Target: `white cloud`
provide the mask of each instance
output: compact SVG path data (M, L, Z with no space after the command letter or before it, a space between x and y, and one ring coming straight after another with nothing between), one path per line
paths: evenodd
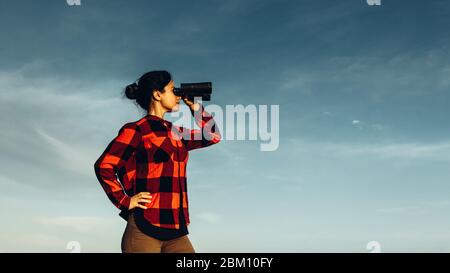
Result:
M35 128L36 132L44 139L47 144L49 144L50 148L54 150L61 159L62 160L58 160L60 167L70 169L85 175L89 176L93 176L92 166L92 162L94 162L96 155L95 153L92 153L92 149L88 150L81 147L75 147L68 144L50 135L40 128Z
M85 233L89 233L93 231L105 230L109 230L113 226L118 226L123 222L116 217L112 218L91 217L81 216L78 217L74 216L62 216L60 217L45 217L38 219L38 222L45 225L53 227L58 227L66 229L73 231Z
M394 207L382 208L376 209L376 212L383 213L390 213L394 214L403 213L426 213L433 209L433 210L438 209L447 209L450 205L450 201L446 200L442 201L423 202L417 205L406 206L400 207Z
M312 95L312 85L315 79L314 75L311 75L311 72L287 70L283 72L283 79L280 87L285 90L290 90L294 91L299 94L308 95Z
M136 106L120 97L121 88L119 83L113 81L103 84L87 82L82 82L75 80L43 77L39 78L29 78L25 76L24 72L36 66L40 62L26 65L15 71L0 71L0 113L1 117L0 126L4 129L0 132L1 148L0 161L4 164L11 164L4 170L4 175L26 183L36 184L36 172L41 173L40 178L45 179L45 185L56 184L61 185L61 181L67 181L67 175L71 175L70 179L74 180L85 181L87 176L96 181L92 165L110 140L116 135L119 129L125 122L138 119ZM30 171L18 173L17 170L25 168ZM82 185L81 183L72 186Z
M31 233L27 234L16 234L12 237L3 235L0 237L2 244L0 252L68 252L66 249L67 242L63 239L57 236L48 234L42 234ZM59 245L60 249L57 249Z
M383 213L391 213L395 214L399 213L416 212L424 212L421 208L420 206L409 206L407 207L398 207L384 208L376 209L376 212Z
M450 160L450 142L446 142L442 143L427 144L419 143L396 143L390 144L356 145L336 145L333 149L338 153L344 155L371 155L383 158L393 158L416 159Z
M319 153L328 153L326 154L342 157L371 156L386 159L407 159L450 161L450 140L436 143L419 143L415 142L401 143L378 143L362 144L323 142L317 142L291 138L288 141L298 149L305 150L314 150Z
M196 218L197 218L204 222L211 223L213 224L216 223L220 222L222 218L222 216L216 213L210 212L204 212L196 214Z

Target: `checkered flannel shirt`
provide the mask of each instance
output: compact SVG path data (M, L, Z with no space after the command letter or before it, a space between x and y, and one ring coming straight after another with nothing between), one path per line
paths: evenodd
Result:
M124 213L128 213L131 196L144 191L149 192L152 196L152 202L146 203L147 209L133 208L147 223L163 228L180 229L179 218L181 193L183 197L182 206L186 224L190 224L188 205L186 167L188 160L188 152L191 150L206 147L220 142L221 136L212 116L201 106L197 113L190 109L195 121L200 129L191 129L177 126L157 116L148 114L137 121L127 123L120 129L118 135L109 144L105 150L95 163L94 167L97 178L112 203Z

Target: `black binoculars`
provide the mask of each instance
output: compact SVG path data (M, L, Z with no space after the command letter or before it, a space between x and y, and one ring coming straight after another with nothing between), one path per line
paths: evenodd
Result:
M174 88L174 91L173 91L176 96L186 97L191 100L193 101L195 96L196 97L201 97L202 101L210 101L211 97L212 89L212 83L210 82L202 82L198 83L181 83L179 88Z

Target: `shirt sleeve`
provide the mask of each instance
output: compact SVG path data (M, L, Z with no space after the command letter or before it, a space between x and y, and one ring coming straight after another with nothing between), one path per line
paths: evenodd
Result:
M118 134L109 144L105 150L95 163L94 167L97 178L111 202L118 208L122 210L128 210L131 198L126 194L122 185L118 180L117 171L124 166L131 156L133 156L141 139L141 134L137 125L133 123L127 123L120 129Z
M206 147L215 144L219 143L221 139L221 135L219 130L212 115L206 111L204 109L203 105L200 105L200 109L195 112L190 108L191 113L193 116L196 123L200 129L190 129L183 127L180 128L182 133L182 141L186 147L188 151L191 150Z

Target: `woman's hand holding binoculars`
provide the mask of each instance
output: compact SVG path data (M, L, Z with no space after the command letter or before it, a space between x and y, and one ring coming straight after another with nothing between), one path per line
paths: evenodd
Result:
M189 106L194 112L200 109L200 105L199 103L195 103L195 102L186 97L183 97L183 100L187 106Z

